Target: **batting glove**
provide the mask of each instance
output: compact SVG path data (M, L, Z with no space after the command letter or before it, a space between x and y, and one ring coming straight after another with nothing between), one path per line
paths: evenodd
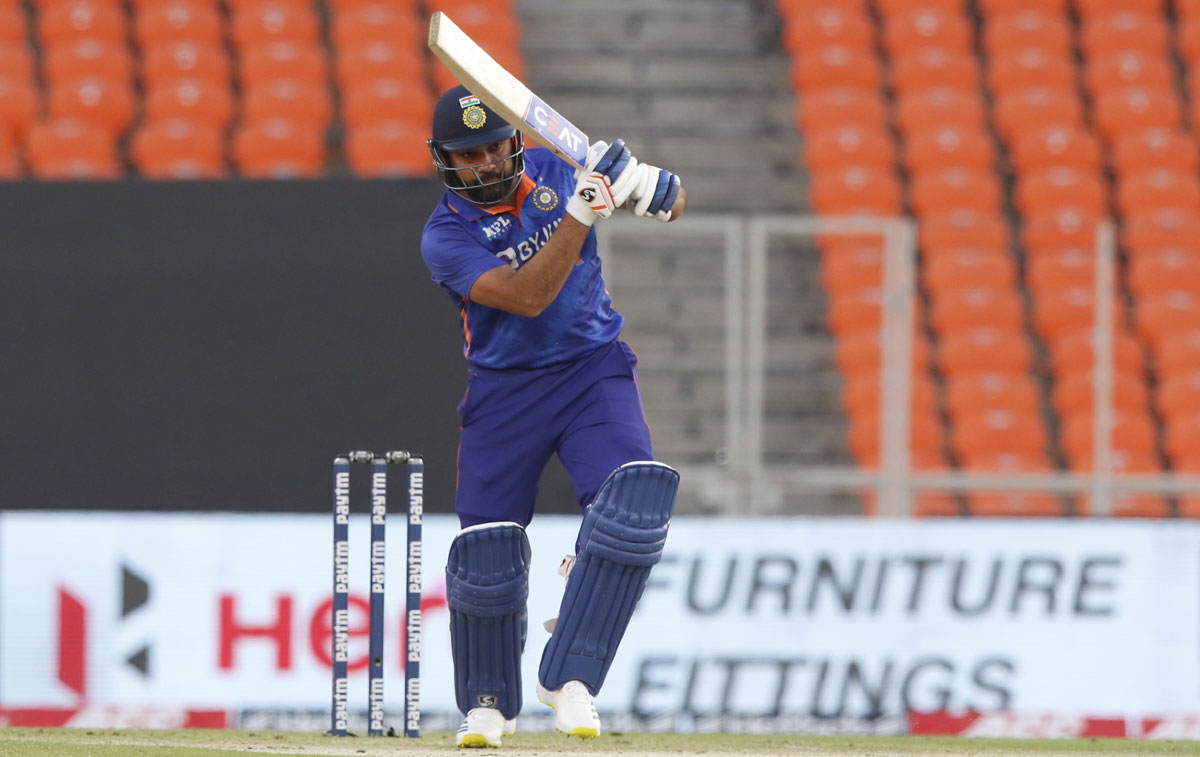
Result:
M637 203L630 209L636 216L650 216L662 222L668 222L672 216L672 209L681 188L681 183L678 176L664 169L643 163L638 166L638 180L629 198Z
M566 206L566 212L584 225L591 226L597 218L606 218L629 198L636 182L638 164L624 144L623 140L617 139L611 146L601 140L589 147L588 166L576 172L577 183L573 194Z

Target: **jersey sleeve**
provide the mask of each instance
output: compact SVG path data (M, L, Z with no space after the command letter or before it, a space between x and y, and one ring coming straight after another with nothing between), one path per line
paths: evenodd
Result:
M477 278L487 271L508 263L481 246L457 223L445 222L427 227L422 238L421 253L424 261L431 272L433 281L446 287L466 299Z

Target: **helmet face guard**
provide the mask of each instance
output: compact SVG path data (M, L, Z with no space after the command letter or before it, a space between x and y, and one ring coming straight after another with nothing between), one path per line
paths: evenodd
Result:
M503 203L512 195L525 171L523 135L460 84L442 94L434 108L431 138L427 141L436 170L445 187L478 206L489 207ZM465 166L452 166L450 153L484 146L512 139L512 153L501 159ZM498 178L491 176L485 179L484 174L492 174L491 166L499 166Z

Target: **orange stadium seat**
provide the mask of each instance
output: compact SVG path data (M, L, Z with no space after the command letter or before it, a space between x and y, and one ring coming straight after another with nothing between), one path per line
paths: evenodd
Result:
M1170 506L1168 502L1163 496L1149 493L1125 492L1117 492L1112 495L1110 503L1110 515L1114 517L1147 518L1161 518L1168 517L1170 513ZM1091 495L1081 495L1075 498L1075 511L1078 516L1092 515Z
M1187 18L1182 18L1177 28L1177 48L1180 56L1189 67L1200 62L1200 15Z
M390 79L409 77L420 78L425 66L424 58L419 48L390 41L376 42L341 50L335 59L337 83L340 89L347 89L357 82L364 82L379 78Z
M362 6L353 10L337 14L332 20L331 37L338 51L376 42L392 42L409 46L417 46L421 39L421 26L412 6L394 6L382 2Z
M1092 329L1080 329L1062 334L1047 343L1049 354L1051 372L1056 376L1063 376L1093 369L1095 357ZM1113 351L1115 371L1139 374L1144 370L1144 359L1141 346L1127 330L1123 328L1114 333Z
M1179 101L1172 93L1139 87L1129 87L1101 93L1093 103L1094 120L1101 135L1110 142L1124 133L1152 128L1179 129L1181 122L1181 109Z
M433 101L424 84L407 79L375 79L352 87L342 91L342 116L347 125L353 128L378 121L402 121L418 125L425 130L432 119Z
M1140 9L1131 11L1127 9L1084 19L1080 31L1080 47L1086 59L1094 59L1106 53L1123 50L1131 50L1145 53L1150 56L1163 57L1168 53L1169 36L1167 26L1162 14L1154 15Z
M1057 377L1052 392L1052 401L1055 411L1062 417L1091 413L1093 406L1093 371L1087 370ZM1113 407L1118 410L1133 412L1146 412L1150 406L1147 386L1143 378L1138 374L1115 372L1113 376Z
M842 215L867 212L883 216L894 216L900 214L901 184L893 173L859 166L852 166L811 175L810 183L810 201L815 212L833 215Z
M130 154L134 165L142 177L152 179L216 179L225 177L222 134L219 130L181 119L173 119L144 124L135 131L131 140Z
M1023 327L1024 309L1022 301L1014 288L976 287L975 288L951 289L936 293L932 298L930 310L930 324L935 333L944 335L955 331L994 327L1003 330L1018 330Z
M1114 450L1138 456L1154 456L1156 447L1156 431L1154 423L1148 413L1113 410L1112 446ZM1089 412L1061 418L1060 444L1068 461L1091 460L1093 446L1092 433L1093 418Z
M1102 148L1098 139L1088 130L1073 126L1056 125L1024 132L1011 147L1010 159L1017 175L1025 175L1041 169L1056 168L1069 168L1099 174L1103 168Z
M927 249L957 247L978 247L1001 248L1008 247L1010 234L1007 220L1000 214L984 214L967 210L957 210L943 213L932 213L921 219L918 229L918 237L920 248Z
M885 17L881 44L890 58L895 59L903 52L932 47L967 53L971 51L973 34L963 12L949 12L930 8L921 9Z
M910 185L909 201L913 212L919 217L931 212L965 209L986 213L998 212L1002 206L1003 190L997 177L992 173L955 168L934 172L925 172L913 178Z
M965 0L877 0L875 4L880 15L885 19L896 17L927 9L949 14L961 14L966 13Z
M898 95L930 87L945 87L953 89L976 89L979 84L978 65L974 56L966 52L936 47L923 47L898 54L890 63L890 78L893 90Z
M222 20L215 4L196 0L173 0L169 2L152 4L137 12L134 24L134 36L142 49L147 50L173 42L191 42L201 45L220 47L223 43L223 29Z
M365 177L418 176L430 175L434 170L429 151L424 142L425 131L409 123L398 121L380 121L350 129L347 134L345 146L347 161L354 175Z
M982 36L983 45L989 56L995 58L1005 53L1028 48L1041 48L1052 54L1068 57L1073 54L1072 27L1062 14L1053 14L1035 10L1026 10L988 20L983 27Z
M233 138L233 156L236 167L243 176L250 178L316 178L323 172L325 159L326 141L324 132L316 129L308 129L285 119L268 119L241 125L235 130Z
M86 76L94 76L110 80L132 83L133 71L133 58L126 46L97 38L83 38L52 46L44 51L44 72L46 81L53 85Z
M1076 84L1075 63L1069 56L1056 53L1046 49L1034 47L1018 49L998 55L990 63L988 69L988 82L993 95L1003 95L1033 87L1044 86L1062 90L1071 90Z
M178 41L156 45L142 52L142 82L147 91L166 85L176 78L200 80L222 87L228 86L231 67L228 55L221 46L189 41Z
M117 7L94 0L70 0L66 2L51 5L39 14L38 26L39 40L43 46L50 47L80 38L97 38L116 44L123 44L125 36L125 14Z
M39 105L39 90L31 77L11 78L0 76L0 130L14 142L21 142L37 117Z
M1043 87L1033 87L1002 95L996 99L993 114L998 133L1008 144L1015 144L1024 133L1053 126L1080 127L1083 122L1083 108L1079 96L1072 90Z
M793 87L802 94L818 89L833 87L846 87L877 92L882 80L880 63L873 54L842 45L828 45L802 54L793 58L790 67L790 76Z
M992 371L957 373L946 377L945 404L948 416L952 419L957 419L970 415L992 410L1001 410L1013 413L1029 415L1040 412L1040 394L1037 385L1031 376L1025 373Z
M1047 290L1056 290L1081 287L1093 287L1095 279L1095 255L1091 250L1067 247L1069 248L1048 249L1027 257L1026 266L1026 281L1028 288L1035 297Z
M960 465L962 469L973 472L996 473L1044 473L1053 471L1054 467L1050 462L1047 453L1027 452L983 452L973 456L960 458Z
M1117 207L1123 217L1166 207L1174 207L1186 212L1200 212L1200 181L1195 176L1173 168L1160 168L1121 177L1117 184Z
M984 456L1013 453L1020 455L1043 455L1047 449L1049 436L1046 425L1039 412L1021 412L1005 409L988 409L962 415L952 421L950 429L951 444L954 454L961 458L977 459Z
M1200 255L1177 248L1163 248L1155 250L1148 250L1132 256L1128 259L1127 278L1130 290L1135 296L1135 302L1144 297L1172 290L1181 290L1200 293Z
M805 133L833 126L860 126L866 128L885 128L887 120L887 103L877 91L840 87L803 92L798 98L795 111L796 123L800 131Z
M921 278L926 290L935 297L950 290L984 287L1011 288L1016 284L1016 266L1012 258L1004 253L970 248L957 248L927 258L921 268Z
M1155 368L1158 376L1170 376L1189 371L1200 370L1200 329L1193 326L1167 333L1155 343L1153 351Z
M115 142L103 128L82 122L62 119L36 123L30 130L25 147L25 152L32 175L42 179L118 179L121 173L117 158Z
M265 0L224 0L224 4L232 17L261 4ZM291 6L302 11L311 11L314 7L314 0L273 0L277 2ZM340 12L349 4L349 0L340 0L340 2L333 2L329 4L333 11ZM161 0L132 0L136 2L158 2ZM370 2L378 2L378 0L355 0L359 3ZM407 3L411 0L400 0L400 2Z
M966 495L968 514L980 517L1016 517L1020 518L1039 517L1063 517L1066 512L1062 499L1054 494L1032 491L1004 491L1002 492L971 492Z
M175 79L146 92L145 109L148 120L154 121L181 118L219 129L225 129L232 117L234 105L233 96L228 87L214 84L202 79Z
M836 126L812 132L806 136L803 155L805 165L810 172L815 173L853 166L861 166L891 173L895 162L895 146L890 134L882 129L872 129L856 126Z
M880 392L881 380L878 374L859 374L846 377L842 384L841 403L843 411L851 418L863 416L878 416L880 409ZM932 414L936 412L938 388L929 375L914 372L910 378L910 402L911 412L918 414Z
M1196 240L1200 240L1200 215L1184 212L1174 208L1167 208L1132 215L1124 219L1122 227L1122 243L1133 255L1142 250L1166 247L1178 247L1188 249L1200 249Z
M984 130L953 127L934 126L930 128L917 130L910 133L904 143L904 164L908 172L914 176L921 173L954 168L983 171L994 171L996 155L994 143Z
M1108 209L1107 184L1101 174L1072 168L1056 167L1037 170L1018 176L1014 196L1014 202L1019 211L1024 214L1048 212L1064 206L1079 209L1090 214L1105 215Z
M1033 363L1033 352L1031 343L1022 331L988 327L948 332L940 336L937 351L938 367L947 378L982 372L995 372L1027 374Z
M313 8L300 8L272 0L268 0L262 4L251 6L236 13L231 22L231 38L236 48L244 51L253 47L277 41L288 41L311 46L320 44L320 20Z
M1195 142L1179 129L1151 128L1118 135L1113 143L1111 156L1115 173L1119 177L1151 169L1168 168L1195 173L1200 170L1200 153Z
M1161 340L1163 336L1173 331L1187 330L1200 324L1200 292L1177 289L1145 294L1135 302L1135 320L1139 335L1149 343L1153 344Z
M0 44L7 46L24 46L26 42L27 29L25 12L19 5L0 5Z
M333 105L328 88L295 79L275 79L253 85L243 91L242 106L243 118L250 122L275 118L289 120L306 130L325 130L332 119Z
M1074 0L1075 9L1081 19L1086 20L1091 18L1102 17L1117 12L1134 9L1141 13L1153 15L1164 13L1164 0L1102 0ZM1177 0L1176 5L1180 4Z
M1102 92L1129 87L1140 87L1170 92L1174 86L1174 75L1164 56L1148 54L1137 50L1122 49L1103 54L1088 61L1085 67L1085 80L1089 94L1094 98Z
M980 130L985 127L985 110L982 98L975 91L954 89L942 87L932 87L901 96L897 99L895 118L897 127L904 137L921 130L937 127L957 127L965 129Z
M1164 448L1171 461L1193 460L1200 456L1200 414L1190 413L1166 418L1164 428Z
M830 44L842 45L868 52L874 49L874 29L869 17L865 13L850 6L842 7L830 4L818 7L811 11L784 15L782 38L785 49L793 56Z
M1094 290L1089 287L1075 287L1063 289L1051 289L1033 292L1032 317L1035 330L1043 340L1051 342L1064 335L1082 329L1093 328L1095 319L1094 304ZM1113 322L1119 325L1125 318L1124 308L1118 303L1113 309Z
M78 120L94 124L106 130L114 140L118 139L132 122L138 102L131 82L88 76L52 84L47 99L47 112L51 119Z
M32 81L34 74L34 58L29 48L23 44L11 44L0 42L0 79Z
M882 353L879 338L879 329L873 327L835 336L834 364L843 377L865 374L877 375L881 369ZM928 338L918 331L913 334L912 351L912 370L923 372L928 370L931 350Z
M978 7L985 18L994 18L1030 10L1037 11L1051 15L1058 16L1065 14L1067 10L1068 0L979 0Z
M1164 419L1200 413L1200 371L1193 370L1180 372L1160 377L1155 394L1155 407Z
M844 248L839 251L823 254L821 264L821 280L823 288L829 293L849 291L869 287L879 287L882 282L882 251L876 246L857 246Z
M1154 473L1161 472L1163 467L1156 453L1134 452L1127 450L1113 449L1110 456L1110 471L1114 473ZM1092 470L1092 457L1090 449L1078 459L1070 461L1069 470L1089 474Z
M877 460L879 453L880 421L877 415L864 415L851 418L849 424L848 443L851 453L857 462ZM934 412L918 414L914 412L910 414L910 451L914 455L929 457L940 455L942 446L942 424Z
M1035 254L1044 250L1068 248L1082 248L1094 250L1096 226L1108 213L1101 214L1092 209L1085 209L1069 206L1064 206L1046 211L1028 212L1023 220L1023 225L1021 235L1028 252Z
M239 73L243 88L251 88L273 80L284 79L297 80L312 86L326 87L328 74L325 53L321 47L298 44L294 42L280 41L252 48L243 52L240 59Z
M868 329L877 329L880 323L882 304L882 296L878 287L865 287L857 289L827 292L826 315L827 328L836 336Z
M828 7L851 10L864 14L868 13L867 0L776 0L775 4L781 16L790 16L817 12L821 9Z

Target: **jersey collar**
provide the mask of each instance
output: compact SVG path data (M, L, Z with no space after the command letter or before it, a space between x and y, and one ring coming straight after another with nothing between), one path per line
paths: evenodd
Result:
M519 216L519 211L530 192L536 187L536 182L526 173L522 178L515 195L515 203L498 205L487 208L481 208L463 198L453 191L446 191L446 201L451 210L458 214L468 221L476 221L485 216L510 212Z

